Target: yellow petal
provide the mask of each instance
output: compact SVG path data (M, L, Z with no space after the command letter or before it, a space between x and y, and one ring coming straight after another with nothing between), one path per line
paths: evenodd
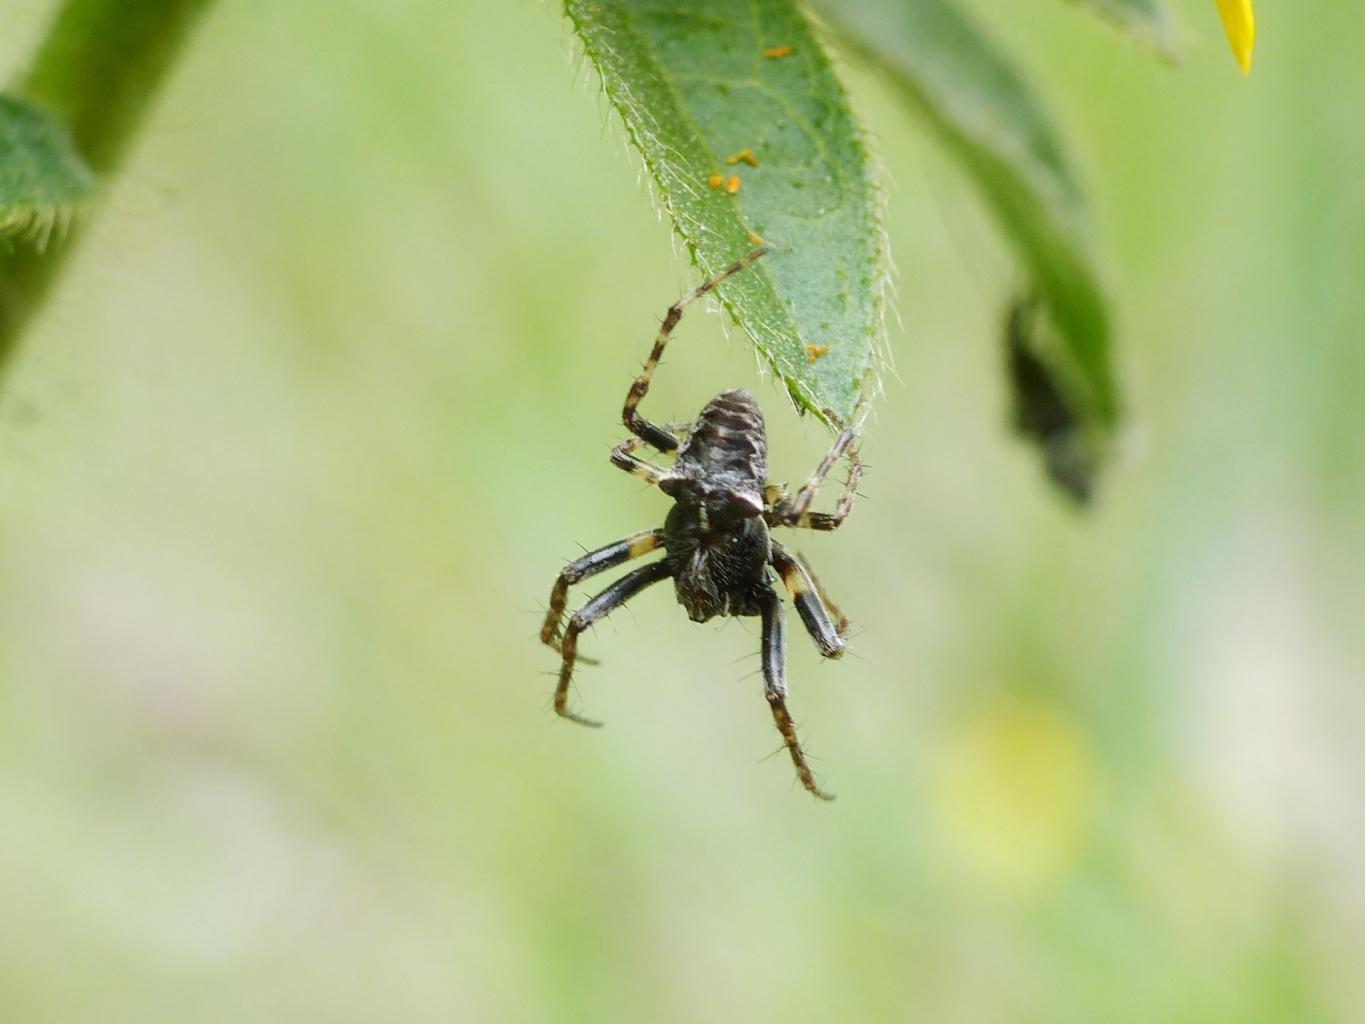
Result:
M1237 60L1244 73L1250 72L1255 36L1255 21L1251 0L1216 0L1222 18L1230 45Z

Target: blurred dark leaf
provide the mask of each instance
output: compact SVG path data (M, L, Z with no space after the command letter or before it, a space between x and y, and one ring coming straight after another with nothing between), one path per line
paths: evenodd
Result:
M1111 367L1109 312L1089 240L1088 217L1084 199L1064 153L1061 138L1024 78L953 0L862 0L855 4L824 0L822 8L848 35L851 42L885 70L904 95L938 133L974 183L1027 270L1040 307L1032 352L1047 363L1049 384L1065 399L1077 445L1084 450L1087 477L1099 466L1118 419L1118 395Z
M1013 424L1021 435L1037 443L1042 452L1046 469L1053 482L1078 502L1087 504L1091 497L1097 466L1094 452L1050 369L1039 355L1040 325L1038 304L1030 299L1019 299L1012 304L1007 314L1005 332L1007 371L1011 390Z

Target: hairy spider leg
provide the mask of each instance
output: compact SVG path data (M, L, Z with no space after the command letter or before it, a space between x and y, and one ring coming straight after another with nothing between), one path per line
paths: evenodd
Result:
M835 614L842 624L838 629L831 620L831 613L813 577L805 565L774 541L772 545L771 563L780 575L788 593L799 614L806 629L822 655L827 658L839 658L844 652L846 645L841 631L847 628L847 620L835 609Z
M862 470L861 460L852 444L856 435L851 427L842 431L816 470L790 502L779 501L770 516L770 525L829 531L837 529L851 513ZM817 492L834 465L842 455L848 461L849 469L844 490L837 502L834 514L810 512L809 507Z
M568 694L576 655L577 639L582 630L595 623L651 585L669 577L670 573L667 562L656 562L633 570L596 595L571 616L560 645L563 660L554 699L555 712L560 716L587 726L600 727L600 722L584 718L567 709Z
M838 635L842 638L846 638L850 628L850 621L835 602L830 598L821 581L806 558L797 552L788 552L805 571L814 587L819 598L834 621Z
M704 282L696 289L672 305L667 312L642 372L631 385L623 409L623 423L633 434L662 452L670 452L677 449L680 440L666 429L646 420L636 409L646 394L670 336L687 306L705 295L767 253L767 247L760 247L734 263L719 274Z
M569 586L657 549L662 545L663 529L653 529L640 532L586 554L566 565L557 578L551 593L548 612L540 633L541 641L556 650L560 650L560 624L566 605Z
M614 447L611 453L610 460L616 467L653 485L657 485L667 471L651 462L633 456L643 442L638 438L629 438ZM691 423L669 423L663 428L680 441L684 440L691 431Z
M768 586L759 596L762 619L762 664L766 687L766 694L775 722L793 762L797 776L806 790L822 800L832 800L834 796L820 789L807 762L785 700L787 694L784 613L781 599L775 590Z
M629 438L615 446L611 452L610 459L613 465L636 477L645 481L651 485L657 485L663 478L667 471L661 467L633 455L643 442L638 438Z

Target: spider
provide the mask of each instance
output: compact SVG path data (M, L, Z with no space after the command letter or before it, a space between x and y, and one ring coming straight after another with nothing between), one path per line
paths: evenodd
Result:
M833 799L816 784L785 702L787 694L784 605L770 577L775 570L821 655L837 659L845 650L849 621L829 599L805 561L772 538L769 529L780 526L829 531L838 528L851 512L861 471L852 428L843 430L807 482L790 498L785 487L767 482L767 443L762 411L747 390L729 390L712 398L692 424L656 425L638 413L670 336L686 308L768 252L760 247L683 297L668 310L641 375L631 385L624 404L623 422L634 436L614 447L610 459L615 466L660 488L675 501L662 527L639 532L580 557L563 568L553 587L540 639L563 656L553 705L558 715L587 726L601 725L569 710L568 699L580 633L653 584L671 577L677 599L695 623L721 615L762 617L761 649L767 701L801 784L818 799ZM579 607L560 633L570 585L662 548L665 557L626 574ZM832 514L809 511L817 490L841 456L849 465L846 486ZM668 469L633 455L642 443L677 457Z

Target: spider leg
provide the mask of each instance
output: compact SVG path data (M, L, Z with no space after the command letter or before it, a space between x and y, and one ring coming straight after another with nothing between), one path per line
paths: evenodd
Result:
M846 428L836 439L833 445L815 471L791 500L778 500L767 517L770 524L827 531L837 529L851 512L862 470L861 462L853 445L855 434L852 428ZM810 512L809 507L816 493L835 463L843 455L850 466L844 490L839 499L834 514Z
M610 459L614 466L653 485L657 485L668 471L646 460L635 457L633 454L643 442L638 438L629 438L612 448ZM686 438L691 429L691 423L669 423L662 428L680 441Z
M774 541L772 547L771 563L778 571L807 631L824 658L838 658L843 654L846 646L844 635L848 627L848 619L826 599L812 573L800 558L789 553Z
M637 438L630 438L613 447L610 457L612 464L628 473L653 485L657 485L666 473L665 469L633 455L643 442Z
M834 796L820 789L806 759L785 701L787 691L784 613L781 600L776 591L769 586L760 597L762 621L762 659L767 698L778 730L782 736L798 777L805 789L813 795L823 800L832 800Z
M555 710L558 715L584 725L597 727L602 723L584 718L568 710L567 701L576 654L577 639L582 630L592 625L650 585L671 576L666 560L634 569L596 595L572 615L560 644L562 663L554 699Z
M551 593L548 612L540 633L542 642L558 651L560 650L560 625L567 602L568 588L573 584L657 549L662 542L663 532L660 528L634 534L614 543L588 553L566 565L557 578Z
M646 420L636 409L648 391L652 377L658 365L671 333L678 323L686 307L765 254L768 249L761 247L737 261L719 274L704 282L700 286L671 306L665 316L649 356L641 373L632 384L623 406L623 422L629 430L643 441L663 452L669 452L678 448L678 439L666 429Z
M806 559L798 553L793 555L806 572L814 586L817 594L834 621L838 635L842 638L846 638L850 628L850 623L847 617L828 595L820 580Z

